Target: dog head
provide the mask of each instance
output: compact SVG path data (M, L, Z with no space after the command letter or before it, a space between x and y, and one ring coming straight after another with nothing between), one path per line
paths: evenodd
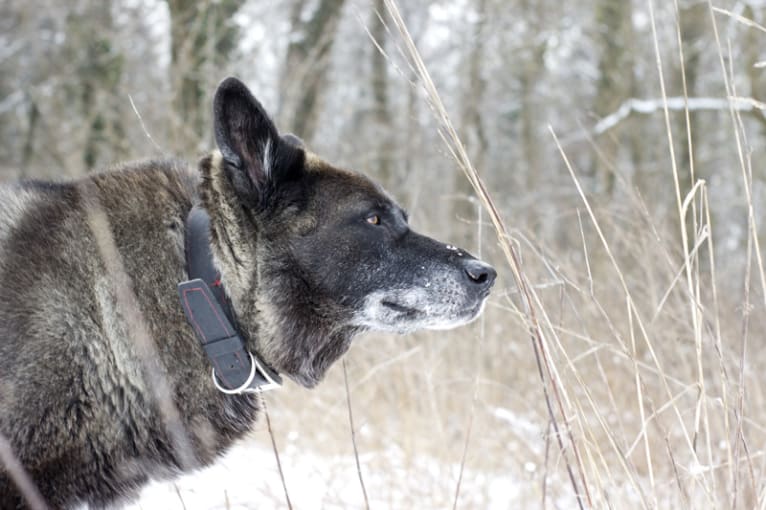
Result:
M294 135L280 135L260 104L240 81L230 78L221 83L214 99L215 133L219 152L202 160L201 198L211 217L213 250L225 285L244 328L250 336L253 346L274 368L306 386L314 386L333 362L348 349L353 334L370 329L402 333L422 329L446 329L470 322L479 315L495 279L495 269L465 251L418 234L409 227L406 213L381 187L363 175L333 167L307 151Z

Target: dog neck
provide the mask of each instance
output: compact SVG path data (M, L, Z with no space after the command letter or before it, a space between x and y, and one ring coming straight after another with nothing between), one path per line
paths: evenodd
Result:
M311 299L316 293L301 276L283 271L273 271L274 264L263 262L275 254L258 241L261 233L254 216L233 187L221 153L214 151L201 159L199 165L201 180L198 190L200 204L209 216L209 242L214 266L221 272L221 282L232 305L240 330L249 341L246 345L274 367L306 387L315 387L330 365L348 349L352 338L361 329L338 317L339 311L331 304L320 305ZM263 288L260 283L267 279L271 284Z
M251 219L246 217L245 211L226 173L223 157L219 151L215 151L201 159L199 166L202 179L198 188L200 203L210 216L209 241L212 246L212 253L216 266L222 270L222 282L226 287L227 294L239 307L248 302L248 290L252 288L255 273L254 240L246 230L238 227L247 223Z
M234 310L222 284L219 271L215 268L210 243L210 218L203 207L194 206L187 216L185 232L186 263L189 280L179 284L179 296L185 313L213 366L213 382L219 390L225 393L238 393L262 391L278 387L282 384L279 375L264 362L257 352L247 351L235 317Z

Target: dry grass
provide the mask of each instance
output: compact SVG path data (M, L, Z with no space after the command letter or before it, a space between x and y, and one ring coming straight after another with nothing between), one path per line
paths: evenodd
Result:
M763 374L757 369L764 356L760 341L764 327L763 310L766 284L753 205L750 149L740 112L732 107L730 128L739 155L747 236L744 281L719 277L710 194L716 191L694 176L694 162L681 169L673 150L679 138L693 148L688 110L685 132L674 132L667 107L657 141L668 145L668 182L675 190L677 218L657 218L653 205L615 171L623 201L603 207L595 206L551 127L552 148L558 151L581 203L560 218L566 238L557 243L532 235L519 225L512 231L470 162L393 0L385 3L404 55L431 107L445 145L474 188L489 217L497 241L484 243L491 259L505 258L505 288L496 292L483 323L444 335L423 334L414 340L377 337L359 343L350 354L349 364L357 419L362 418L361 450L380 454L368 457L365 473L375 472L391 490L412 491L408 478L417 476L424 492L410 492L409 501L421 508L483 507L498 499L486 479L507 477L511 501L528 507L659 508L764 508L766 504ZM317 402L301 402L301 416L320 413L329 430L344 410L335 396L339 381L335 370ZM738 97L726 61L734 61L715 33L728 98ZM653 3L649 0L660 92L666 98ZM419 471L423 456L432 456L445 468L437 477ZM392 447L404 453L408 467L399 474L388 458ZM344 440L330 433L325 439L307 438L296 442L308 448ZM692 190L682 190L683 172L691 173ZM381 501L381 495L368 486L371 501ZM723 275L735 274L724 260ZM521 341L531 337L531 349ZM480 481L466 485L469 476Z

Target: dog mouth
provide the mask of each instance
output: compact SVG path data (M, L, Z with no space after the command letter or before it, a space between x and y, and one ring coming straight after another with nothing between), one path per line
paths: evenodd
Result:
M451 329L472 322L480 315L489 294L487 291L466 293L462 288L446 286L442 289L412 287L375 292L367 296L363 305L353 318L354 324L369 330L407 333L423 329Z
M423 328L428 329L449 329L471 322L479 316L483 310L489 292L486 292L459 306L446 310L441 308L438 303L428 303L422 308L394 299L389 298L380 300L378 304L390 314L386 322L395 329L402 329L406 331Z
M421 312L417 309L409 306L406 306L396 302L388 300L382 300L381 305L402 315L406 315L413 316L418 314Z

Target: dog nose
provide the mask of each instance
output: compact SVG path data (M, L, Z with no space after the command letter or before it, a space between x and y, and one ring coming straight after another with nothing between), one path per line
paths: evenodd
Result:
M497 274L493 267L479 260L474 259L465 261L464 270L470 281L475 284L488 288L492 286L496 278Z

